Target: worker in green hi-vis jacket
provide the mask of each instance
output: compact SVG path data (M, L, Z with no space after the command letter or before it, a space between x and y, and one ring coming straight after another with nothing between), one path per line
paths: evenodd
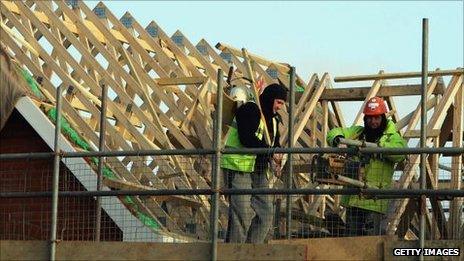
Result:
M259 97L260 109L256 103L247 98L246 91L240 91L239 86L231 90L231 97L237 101L241 100L242 105L236 110L234 120L226 135L225 142L225 148L265 148L280 147L278 126L281 120L277 112L282 109L287 98L287 89L279 84L271 84L265 88ZM229 213L227 233L225 241L232 243L264 243L272 225L274 204L272 195L229 195ZM225 184L227 188L235 189L270 188L271 171L278 177L282 163L282 154L271 153L269 154L224 154L221 158L221 169L225 179ZM269 142L264 138L266 125L269 135ZM260 118L262 112L264 119Z
M327 141L329 145L336 147L342 147L345 145L339 143L341 138L377 143L379 147L388 148L403 148L407 146L406 142L400 135L393 121L386 118L387 108L384 100L379 97L373 97L367 102L363 111L364 115L364 126L353 126L346 128L335 128L329 131L327 135ZM341 203L346 209L346 236L374 235L385 234L385 219L389 200L380 200L364 199L356 195L351 196L342 196ZM364 176L368 185L379 188L387 189L391 187L395 164L404 160L405 155L368 155L368 158L363 160L365 164L364 169Z

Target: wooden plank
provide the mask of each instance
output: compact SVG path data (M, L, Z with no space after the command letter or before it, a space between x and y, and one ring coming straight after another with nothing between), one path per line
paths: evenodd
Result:
M334 80L336 82L360 81L372 80L389 79L415 78L418 78L422 76L422 72L407 72L403 73L391 73L379 75L378 74L370 75L345 76L335 77ZM449 70L441 70L429 71L428 74L429 77L440 76L445 76L454 75L458 76L464 74L464 69L460 68L459 69Z
M446 218L446 217L443 210L442 203L435 198L431 197L429 199L432 207L433 213L433 218L435 222L436 227L433 227L433 231L437 232L438 231L443 239L448 237ZM433 171L429 163L430 161L430 157L429 160L426 165L426 178L427 188L437 189L433 181L434 175Z
M464 89L463 84L461 84L454 98L453 125L453 137L452 146L454 147L463 148L463 141L464 103ZM462 239L460 230L462 222L462 211L463 197L455 198L450 202L450 214L448 224L450 239ZM451 189L461 189L462 183L462 170L463 156L461 155L452 156L451 167Z
M203 84L207 79L207 77L182 77L180 78L160 78L154 79L157 84L161 86L168 85L182 85L199 84Z
M408 130L403 134L403 138L420 138L420 134L421 136L420 130ZM431 131L427 131L427 133L426 133L428 138L435 138L439 136L441 132L441 129L434 129Z
M344 128L345 126L345 122L342 111L337 101L330 101L333 111L333 113L329 111L329 119L332 121L330 125L334 125L330 128L338 127L340 127ZM326 90L329 89L333 89L333 86L331 82L329 80Z
M101 242L79 241L62 241L57 246L56 258L59 260L113 260L118 259L133 260L137 259L148 260L206 260L211 258L210 253L210 243L165 243L143 242ZM291 244L232 244L218 243L218 260L306 260L307 248L305 245ZM1 256L7 260L34 260L38 259L43 260L47 259L49 244L45 241L0 241ZM185 238L186 242L192 242L193 238ZM18 251L18 249L23 249L23 251Z
M103 182L107 187L115 189L124 190L144 191L155 190L155 188L153 187L132 183L125 181L112 179L104 178ZM202 203L194 199L187 196L175 195L170 195L166 196L151 196L160 202L165 201L175 201L181 204L196 208L202 206Z
M342 88L326 89L321 96L320 100L341 101L360 101L364 100L368 93L371 87L352 87L348 88ZM376 96L384 97L397 96L404 96L421 95L421 84L404 84L402 85L385 85L380 88ZM433 94L444 94L444 87L434 89Z
M295 139L298 137L303 130L310 116L313 112L322 93L326 86L326 81L329 81L328 77L329 77L327 73L325 73L321 79L321 82L317 89L314 92L310 100L310 103L305 105L306 109L303 113L300 120L296 123L296 126L294 135Z
M397 107L396 106L392 97L390 96L388 97L386 97L386 101L389 108L389 112L392 118L395 123L399 121L400 120Z
M302 239L280 240L274 240L269 243L274 244L293 244L298 245L302 244L307 246L307 260L383 260L383 253L384 255L383 246L386 241L396 241L396 237L382 236L360 236L362 237L318 238Z
M305 106L304 106L308 101L308 99L314 90L319 84L319 79L317 75L318 74L313 74L309 80L307 85L297 102L294 114L296 120L299 116L299 115L303 110ZM323 92L324 93L325 89Z
M251 53L247 55L249 55L250 59L256 61L261 64L266 66L275 65L276 68L283 73L288 74L290 69L289 66L287 66L277 62L273 62L266 59L257 55ZM226 49L236 56L244 58L242 51L231 46L227 45L223 43L217 43L215 47L219 50L223 51Z
M326 139L328 131L328 102L323 100L322 102L321 100L322 106L322 145L321 147L327 147L327 143Z

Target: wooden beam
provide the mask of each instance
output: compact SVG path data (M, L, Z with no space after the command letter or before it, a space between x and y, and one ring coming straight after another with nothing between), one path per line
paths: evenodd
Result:
M390 73L379 75L380 74L367 75L347 76L343 76L335 77L334 80L336 82L363 81L371 80L390 79L413 78L418 78L422 76L422 72L405 72L403 73ZM464 75L464 69L460 68L459 69L449 70L443 70L429 71L428 74L429 77L439 76L460 75Z
M101 34L96 25L89 21L84 21L85 26L94 33L98 40L102 43L109 44L105 37ZM5 8L9 11L17 15L22 15L19 9L13 1L1 1L5 3ZM36 11L32 11L35 17L37 17L42 23L46 25L50 25L49 17L42 12ZM67 21L63 21L64 25L72 32L77 35L80 35L82 32L72 23ZM124 43L128 43L127 39L117 30L110 30L114 37L120 41ZM154 52L153 48L143 40L137 40L141 42L140 43L147 51Z
M408 130L403 134L403 138L420 138L420 130ZM439 136L441 132L441 129L434 129L431 131L427 131L427 137L430 138L434 138Z
M360 101L364 100L368 93L371 87L351 87L349 88L342 88L326 89L322 94L320 100L340 101ZM378 90L377 96L383 97L396 96L405 96L420 95L420 84L406 84L402 85L391 85L383 86ZM438 94L442 95L444 91L443 85L439 88L435 88L432 94Z
M316 107L317 104L319 100L319 98L326 86L326 81L329 81L329 76L326 72L321 79L321 83L313 93L313 94L310 100L309 104L305 104L306 109L303 113L300 120L296 123L296 126L294 134L294 138L296 139L299 137L311 115ZM295 143L295 141L292 142Z
M454 103L453 120L453 137L452 141L453 147L463 147L463 139L464 103L464 88L462 83L455 97ZM450 203L450 216L448 225L450 238L453 239L461 239L461 233L460 229L462 221L462 212L463 198L461 197L459 198L454 198ZM451 164L452 168L451 173L451 189L461 189L462 181L462 166L463 158L461 153L461 155L452 156L452 160Z
M207 77L181 77L179 78L158 78L153 80L157 83L157 84L161 86L168 85L184 85L203 84L207 79Z
M110 188L122 190L144 191L155 190L156 188L148 186L133 183L125 181L105 178L103 180L104 185ZM165 196L151 196L159 202L166 201L175 201L181 204L186 205L192 207L200 207L204 204L194 199L186 196L174 195L167 195L169 196L163 195Z
M250 59L255 61L263 65L267 66L274 65L277 69L283 73L288 74L290 70L290 67L277 62L272 62L267 59L254 54L248 53ZM223 43L217 43L215 47L219 50L223 51L226 49L236 56L244 58L243 57L242 51L238 49Z

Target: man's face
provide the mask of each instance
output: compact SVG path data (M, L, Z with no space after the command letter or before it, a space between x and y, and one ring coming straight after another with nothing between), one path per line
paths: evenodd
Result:
M273 112L275 113L281 109L285 104L285 101L282 99L274 99L273 108Z
M377 115L373 116L367 116L366 118L366 122L367 126L371 128L371 129L375 129L379 128L382 122L382 116L380 115Z

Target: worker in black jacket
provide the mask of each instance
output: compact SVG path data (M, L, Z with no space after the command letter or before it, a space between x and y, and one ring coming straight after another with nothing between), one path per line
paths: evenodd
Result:
M226 143L226 148L259 148L280 147L278 125L281 121L277 113L284 105L287 98L287 90L280 84L271 84L264 89L263 93L259 96L259 100L265 121L261 120L261 111L255 102L249 101L240 106L236 111L234 121L227 134ZM228 231L226 238L226 242L242 243L246 242L253 243L263 243L272 225L273 209L273 195L230 195L230 201ZM228 188L246 189L255 188L269 188L269 172L273 171L279 176L281 166L282 154L263 154L259 155L237 154L224 154L221 160L221 166ZM270 143L266 142L265 125L269 133ZM269 169L270 164L275 167L274 171Z

